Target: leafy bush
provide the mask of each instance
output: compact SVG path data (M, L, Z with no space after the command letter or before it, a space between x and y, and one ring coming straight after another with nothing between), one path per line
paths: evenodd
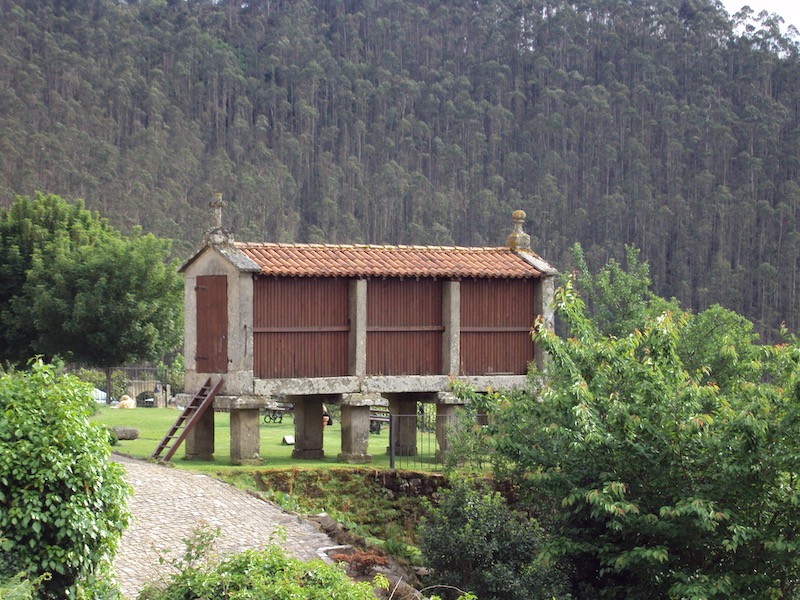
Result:
M120 536L129 519L126 502L130 490L124 481L122 467L109 461L110 450L107 431L89 422L86 400L90 387L71 376L56 377L52 368L37 360L27 372L16 372L0 375L0 527L4 537L0 559L0 578L10 578L23 571L35 580L44 573L50 573L50 578L39 585L40 597L67 598L76 597L78 584L95 585L93 581L104 574L107 559L115 552Z
M207 528L198 528L186 542L186 551L183 556L170 562L176 572L161 584L155 583L148 586L139 594L139 600L181 600L187 598L211 598L218 600L245 598L249 600L326 600L333 598L340 600L374 600L373 587L366 583L353 583L339 567L327 564L319 560L305 562L286 556L278 546L272 545L261 551L249 550L226 558L219 563L212 549L217 533Z
M527 516L513 512L507 505L499 493L477 488L467 481L458 481L451 490L445 490L438 507L432 508L420 531L420 546L438 584L465 588L483 600L522 600L549 599L560 594L562 577L558 571L543 564L539 559L543 535L539 525Z
M538 323L535 337L550 357L540 393L504 399L490 409L497 464L506 467L505 475L526 483L551 506L555 517L548 553L571 558L575 566L573 591L583 598L790 598L800 593L800 476L796 457L800 454L800 347L794 338L779 346L755 346L749 323L725 315L717 306L708 316L669 311L658 314L641 312L635 327L618 326L619 337L602 332L587 315L585 306L568 281L555 295L555 304L571 335L561 339Z
M456 411L456 418L445 426L447 441L447 450L444 454L444 461L445 469L449 472L455 469L481 471L490 461L490 452L491 448L485 426L481 423L482 417L476 409L476 403L466 395L461 397L467 400L465 406ZM455 380L450 386L457 392L466 389L461 382ZM489 394L497 393L490 390Z
M353 574L360 575L368 575L373 568L377 566L388 566L389 562L387 557L378 553L374 550L365 550L355 549L348 553L341 553L331 556L335 561L345 563Z
M25 575L20 573L12 577L6 577L0 578L0 600L32 600L34 592L34 584Z
M119 438L116 433L112 428L106 428L105 429L107 433L108 442L110 446L116 446L119 442Z

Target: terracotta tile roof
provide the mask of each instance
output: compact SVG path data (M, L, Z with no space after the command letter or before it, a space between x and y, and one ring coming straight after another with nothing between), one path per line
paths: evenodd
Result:
M525 278L541 277L543 273L528 262L518 253L503 247L457 247L303 244L251 243L238 243L234 245L260 267L262 274L283 276L316 277L433 277Z

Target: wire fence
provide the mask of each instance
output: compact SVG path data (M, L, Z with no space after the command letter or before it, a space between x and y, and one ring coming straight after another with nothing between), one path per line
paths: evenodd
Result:
M110 372L111 390L110 404L116 403L125 395L133 399L138 407L163 407L168 405L174 393L182 392L182 385L177 386L181 389L175 389L172 384L173 376L169 367L159 367L137 365L112 368ZM91 384L102 392L106 392L107 383L105 370L81 367L80 365L69 365L66 370Z
M445 456L448 448L447 437L448 430L455 421L452 417L425 413L423 414L395 414L389 415L389 444L390 468L395 469L430 470L441 470L445 464Z

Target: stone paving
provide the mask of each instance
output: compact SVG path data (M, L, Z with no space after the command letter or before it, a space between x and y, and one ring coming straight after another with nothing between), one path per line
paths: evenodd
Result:
M231 553L252 548L262 548L272 542L279 544L288 554L302 560L321 558L329 560L323 549L334 545L333 541L309 522L286 512L273 503L266 502L208 476L114 454L114 459L126 468L127 478L134 491L130 506L133 514L133 522L123 535L115 562L117 576L126 599L135 599L144 584L169 571L169 567L159 564L159 556L166 550L170 550L166 557L180 557L184 551L183 543L200 524L221 529L216 548L221 553ZM282 529L282 535L276 537L276 528Z

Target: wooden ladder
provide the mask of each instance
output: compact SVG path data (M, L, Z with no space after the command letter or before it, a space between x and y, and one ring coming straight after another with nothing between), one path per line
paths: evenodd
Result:
M222 378L212 387L210 377L203 386L192 399L153 453L150 458L157 460L163 451L167 451L164 457L159 460L162 462L168 462L188 435L204 414L213 404L213 400L222 387L224 382Z

